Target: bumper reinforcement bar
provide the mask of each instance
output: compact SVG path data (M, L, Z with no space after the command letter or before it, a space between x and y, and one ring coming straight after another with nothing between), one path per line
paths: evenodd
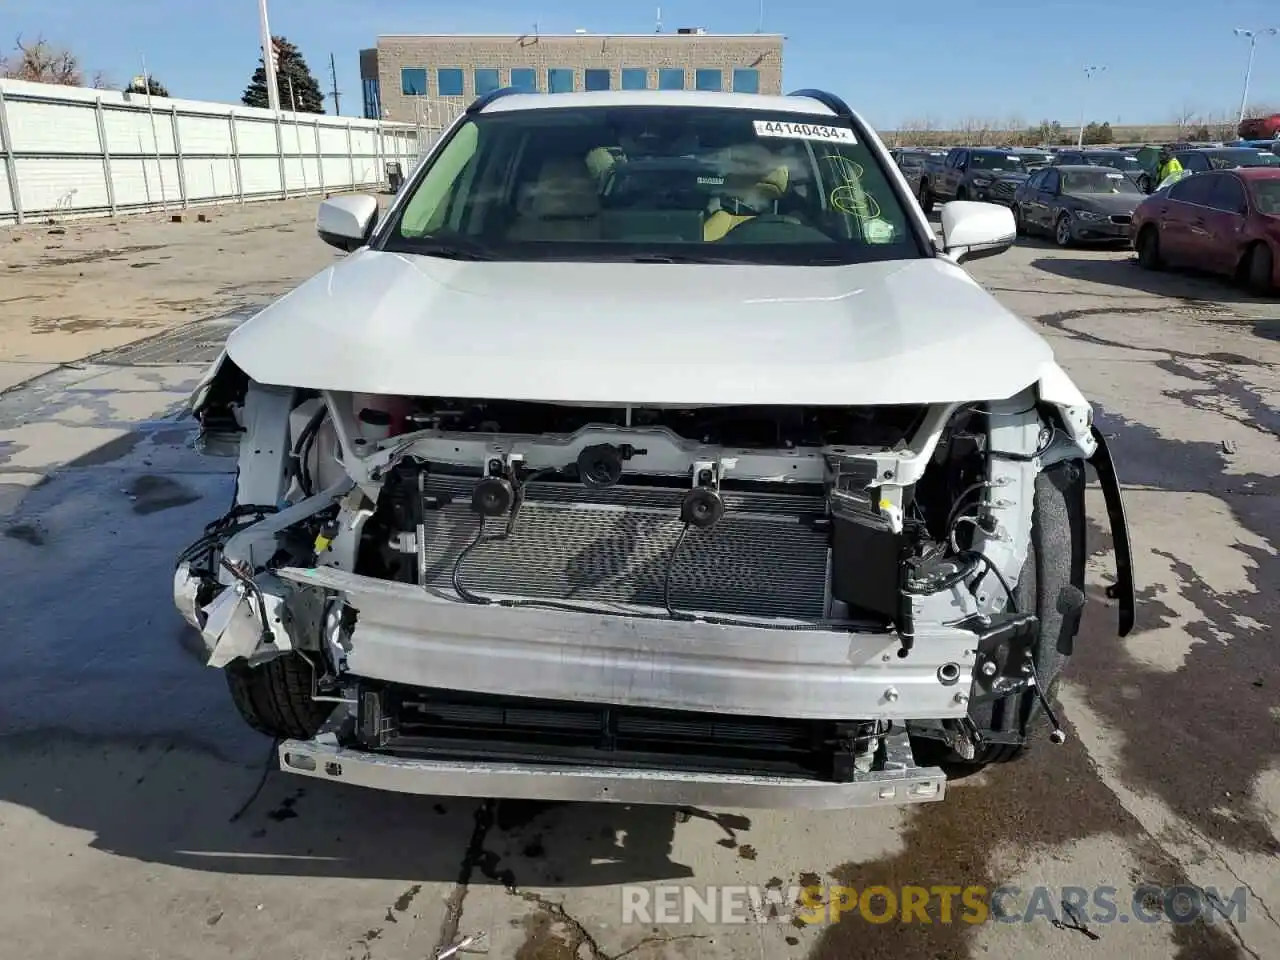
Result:
M904 733L890 736L892 761L885 770L864 774L851 782L772 776L553 764L520 764L479 760L439 760L400 757L344 748L333 732L326 731L310 741L286 740L277 748L283 772L394 792L425 795L514 798L550 801L613 802L663 805L748 808L835 809L898 805L943 800L946 778L939 768L914 766Z

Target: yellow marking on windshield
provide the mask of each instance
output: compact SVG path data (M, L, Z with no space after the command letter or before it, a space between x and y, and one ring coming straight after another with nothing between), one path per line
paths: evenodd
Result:
M833 188L829 196L829 202L833 208L864 221L878 219L881 215L881 209L875 199L862 188L861 181L864 170L859 164L846 157L838 155L824 155L823 159L830 161L836 167L836 174L841 182Z

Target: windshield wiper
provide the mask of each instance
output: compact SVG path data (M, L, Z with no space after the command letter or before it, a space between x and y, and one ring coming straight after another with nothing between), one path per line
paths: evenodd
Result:
M412 253L448 259L472 261L489 261L498 259L493 250L484 244L468 238L459 236L425 236L411 240Z

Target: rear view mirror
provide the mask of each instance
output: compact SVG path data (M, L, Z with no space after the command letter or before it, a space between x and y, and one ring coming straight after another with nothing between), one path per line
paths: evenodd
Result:
M353 195L328 198L321 203L316 218L316 229L321 239L327 244L349 252L357 249L367 244L376 221L378 210L378 199L368 195Z
M944 205L940 216L943 245L943 252L960 263L992 256L1005 252L1013 245L1016 235L1016 227L1012 211L1002 205L970 201L953 201Z

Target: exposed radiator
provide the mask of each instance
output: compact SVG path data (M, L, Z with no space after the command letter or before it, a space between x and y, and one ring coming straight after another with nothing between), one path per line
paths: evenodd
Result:
M506 519L488 521L485 538L461 565L461 582L469 592L587 603L627 603L661 608L669 557L680 533L679 504L686 489L619 486L592 490L577 483L530 483L514 532L505 539ZM726 516L710 531L690 530L680 547L671 573L671 601L676 610L820 620L825 615L829 533L812 525L825 512L825 501L821 496L725 492ZM456 557L476 535L480 520L469 507L474 478L426 477L425 498L428 505L445 495L455 498L448 505L424 510L425 583L449 590Z

